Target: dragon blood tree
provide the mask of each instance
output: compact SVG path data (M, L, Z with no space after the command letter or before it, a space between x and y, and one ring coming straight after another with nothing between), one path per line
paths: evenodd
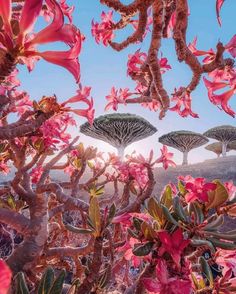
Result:
M217 157L221 157L220 156L222 153L222 143L220 142L215 142L213 143L212 143L206 146L205 148L206 150L214 152L217 156ZM231 150L229 144L227 147L227 151L226 149L227 152Z
M123 113L119 113L115 114L110 114L98 117L94 121L92 125L88 123L84 123L80 128L81 133L94 138L104 141L117 148L118 155L122 160L124 156L124 151L126 147L132 143L143 139L148 137L152 135L157 131L155 127L151 125L148 121L141 117L133 114Z
M159 142L166 145L174 148L182 152L183 154L183 161L182 165L187 165L188 163L188 153L193 149L201 146L207 143L208 139L204 136L198 133L193 132L189 131L181 130L182 131L177 131L171 132L162 136L159 138Z
M236 141L234 141L230 142L227 146L227 148L229 148L231 150L236 150Z
M210 129L204 133L205 136L211 138L211 139L215 139L221 142L222 144L222 156L225 157L226 155L227 147L229 143L235 140L236 140L236 127L228 125L223 125L221 126L215 127Z

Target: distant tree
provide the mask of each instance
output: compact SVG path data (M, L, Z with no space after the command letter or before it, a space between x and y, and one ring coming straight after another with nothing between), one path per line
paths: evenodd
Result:
M231 150L236 150L236 140L234 141L233 141L229 143L227 148L229 148Z
M214 152L216 155L217 153L217 158L218 156L219 158L222 153L222 143L220 142L216 142L212 143L206 146L205 148L206 150ZM229 144L226 151L230 151L231 149L229 148Z
M210 129L204 133L205 136L210 138L215 139L221 142L222 144L222 156L224 157L226 156L227 148L228 144L233 141L236 140L236 127L228 125L224 125L216 127Z
M137 141L141 140L154 134L158 130L143 118L139 116L132 114L115 113L102 116L95 119L93 125L88 124L90 123L85 123L80 127L80 131L84 134L91 137L104 141L117 148L119 158L123 158L125 148L130 144Z
M187 165L188 163L188 155L189 151L193 149L201 146L207 143L208 139L204 136L198 133L193 132L184 130L179 130L181 131L175 131L164 135L159 138L159 142L163 144L174 148L182 152L183 152L183 161L182 165Z

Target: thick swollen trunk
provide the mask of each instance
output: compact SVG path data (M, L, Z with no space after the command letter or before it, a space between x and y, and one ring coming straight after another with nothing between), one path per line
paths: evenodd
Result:
M48 220L48 215L47 198L42 194L38 194L32 201L30 205L30 224L24 236L24 240L22 244L16 248L12 254L7 260L8 265L9 265L13 272L15 274L23 270L26 270L32 268L37 259L41 255L48 236L47 230Z
M82 284L81 284L76 292L76 294L90 294L93 287L96 282L98 281L100 268L102 264L102 255L103 243L103 239L102 237L98 237L95 239L94 246L93 257L92 262L89 268L89 273L85 279L84 280Z
M188 165L188 151L184 151L183 154L183 161L182 165Z
M225 157L226 157L227 146L227 142L222 142L222 156Z

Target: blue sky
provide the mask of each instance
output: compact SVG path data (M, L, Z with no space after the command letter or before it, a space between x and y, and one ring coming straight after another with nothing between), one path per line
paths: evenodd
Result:
M104 107L106 103L105 96L109 93L112 86L124 88L128 87L133 88L134 84L126 74L126 66L128 54L132 53L140 48L143 52L149 47L149 38L145 39L144 43L133 45L121 52L115 52L111 48L96 44L91 35L91 24L92 18L99 22L101 11L107 11L106 7L100 4L98 0L72 0L67 2L75 6L74 21L86 37L80 57L81 69L81 81L84 86L91 86L96 109L96 117L104 113ZM164 120L160 121L157 113L145 109L137 105L119 106L119 112L126 112L138 114L149 120L158 130L156 134L149 138L131 145L126 149L126 153L136 150L145 155L153 148L157 155L161 146L158 142L158 137L169 131L185 129L198 132L203 132L209 128L218 125L227 124L236 125L234 119L221 111L209 102L205 87L202 82L192 95L193 101L193 110L199 114L200 119L188 118L182 118L175 113L169 112ZM189 20L189 27L187 37L188 42L192 41L194 37L198 36L198 48L205 50L215 47L219 39L226 44L235 33L235 22L236 0L227 0L223 6L221 15L223 24L221 29L218 25L215 14L215 0L189 0L191 14ZM20 78L22 82L22 89L28 90L33 100L38 100L44 95L56 94L60 102L75 94L77 87L72 77L65 69L40 61L33 72L29 73L21 65L20 70ZM174 88L188 84L191 77L191 73L185 64L179 64L176 59L173 41L169 39L163 41L162 52L168 59L173 69L164 75L164 84L170 95ZM198 162L215 156L202 148L191 151L189 159L190 162ZM113 151L114 149L107 144L81 135L81 139L86 145L91 144L96 145L100 150ZM117 33L117 41L125 38L130 31ZM54 44L46 47L52 49L64 49L62 44ZM175 161L180 164L181 160L180 153L171 149L175 154ZM231 99L230 105L236 110L236 96ZM79 133L79 128L70 130L73 137ZM41 26L41 20L36 27L36 32ZM86 120L78 119L78 125ZM122 1L127 3L132 1Z

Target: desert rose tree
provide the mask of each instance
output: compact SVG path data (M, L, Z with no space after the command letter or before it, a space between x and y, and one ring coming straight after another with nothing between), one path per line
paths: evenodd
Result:
M235 139L236 141L236 127L228 125L223 125L221 126L215 127L210 129L204 133L205 136L211 138L211 139L215 139L222 143L222 156L225 157L226 155L227 147L229 143L234 141Z
M181 130L182 131L177 131L171 132L162 136L159 138L159 142L166 145L174 148L182 152L183 154L183 160L182 165L187 165L188 163L188 154L191 150L201 146L207 143L208 139L204 136L198 133L193 132L189 131Z
M155 182L153 170L157 163L162 163L165 168L174 164L171 153L163 145L160 158L154 160L152 150L147 158L134 153L122 162L112 153L107 160L93 147L86 148L68 133L67 126L75 125L74 114L86 117L92 126L94 115L93 100L90 96L91 88L80 85L80 69L78 58L84 37L73 24L73 7L68 6L65 0L0 0L0 159L0 171L6 173L14 166L15 173L6 186L0 188L0 216L1 228L11 237L12 247L3 256L5 261L0 260L0 293L45 293L49 294L62 293L108 293L118 289L122 293L166 293L171 294L236 293L235 264L231 262L236 257L235 230L228 231L223 228L224 216L236 217L236 204L230 200L236 189L233 183L209 182L202 178L181 177L178 186L171 184L165 188L159 201L153 194ZM99 1L112 9L107 14L102 12L102 23L92 23L92 33L96 40L119 51L131 44L143 41L145 36L151 31L151 41L148 53L138 50L128 58L128 75L138 84L133 94L127 89L117 91L113 86L111 95L107 95L108 107L117 110L118 104L140 103L154 111L160 110L160 118L164 117L167 110L175 111L184 117L188 116L197 117L191 108L191 93L198 85L203 74L209 74L210 80L204 79L210 101L232 116L236 113L227 105L235 90L235 71L233 59L223 56L228 52L232 57L236 56L236 39L235 35L226 46L218 42L216 50L203 51L196 48L196 39L187 46L187 35L189 11L187 0L166 1L136 0L127 5L111 0ZM34 70L34 63L41 58L48 62L64 67L72 74L79 85L76 95L59 104L56 96L46 96L33 102L26 93L18 90L19 84L17 78L18 64L25 64L30 70ZM167 37L173 38L179 62L187 63L193 73L190 83L183 87L177 87L172 96L173 107L169 107L169 95L162 84L162 74L171 69L167 59L160 54L161 40ZM68 51L38 51L38 45L60 41L69 46ZM114 43L115 31L130 25L135 29L134 33L121 43ZM40 14L51 22L44 29L34 32L33 27ZM52 170L64 170L69 176L60 180L54 181ZM216 0L217 17L220 24L220 10L224 1ZM114 192L102 195L107 184L112 184ZM112 19L113 10L122 17L116 24ZM71 103L82 103L86 108L73 109ZM65 282L65 272L70 272L74 279ZM91 172L91 178L85 180L83 176L89 168ZM64 217L74 211L77 215L69 220ZM124 194L120 193L119 184L124 186ZM218 95L216 90L228 90ZM201 63L197 56L205 56ZM66 157L67 161L62 165L61 160ZM134 277L132 269L138 269ZM11 290L7 291L12 278ZM54 274L54 269L62 271Z
M85 123L80 127L80 131L84 134L91 137L104 141L117 148L118 155L122 160L124 156L124 151L126 147L132 143L143 139L148 137L152 135L157 131L155 127L151 125L148 121L141 117L133 114L123 113L119 113L115 114L110 114L98 117L94 121L92 125Z

